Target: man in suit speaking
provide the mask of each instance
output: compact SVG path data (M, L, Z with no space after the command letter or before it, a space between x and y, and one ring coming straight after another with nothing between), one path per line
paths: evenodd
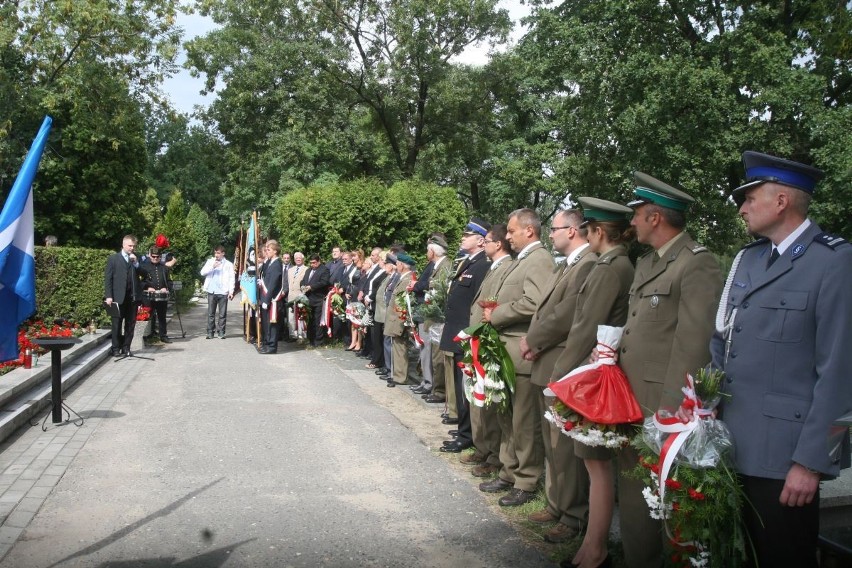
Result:
M130 349L135 327L137 306L141 298L141 287L137 272L139 266L137 257L134 253L137 241L135 236L129 234L123 237L122 250L110 256L106 264L104 292L105 302L112 318L111 334L112 332L111 356L122 354L127 356L131 355ZM114 303L118 306L117 311L112 307Z

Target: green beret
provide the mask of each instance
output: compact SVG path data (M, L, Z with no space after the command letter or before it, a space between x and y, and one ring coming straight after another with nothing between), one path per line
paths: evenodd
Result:
M636 199L627 204L628 207L636 207L646 204L653 204L667 208L680 211L685 211L694 200L691 196L682 191L651 176L642 172L636 171L634 174L636 186L634 192Z
M414 259L409 255L405 253L401 252L396 255L397 262L401 262L409 266L414 266L416 263Z

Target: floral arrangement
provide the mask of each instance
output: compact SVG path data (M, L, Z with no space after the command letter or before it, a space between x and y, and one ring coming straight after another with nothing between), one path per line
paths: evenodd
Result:
M557 381L549 384L545 395L555 397L544 416L565 435L590 446L601 446L611 448L622 448L630 442L628 424L641 421L643 414L622 371L615 363L615 357L623 329L619 327L599 325L597 332L597 361L576 368Z
M151 308L141 305L137 307L136 321L149 321L151 317Z
M295 330L298 337L306 337L307 332L307 328L310 323L312 316L312 311L310 307L309 300L305 294L300 294L288 303L288 306L292 307L294 314L294 318Z
M401 294L395 296L394 303L394 310L402 320L404 327L409 328L415 341L418 346L424 345L424 341L419 335L416 324L413 317L413 311L411 305L411 295L409 291L406 291Z
M445 322L445 315L444 311L446 304L448 289L448 282L442 278L435 280L431 289L425 292L424 301L415 307L416 316L424 321L430 321L440 323Z
M747 538L743 524L741 510L745 503L743 492L732 466L732 444L730 434L724 424L713 416L713 410L724 395L720 389L724 375L720 370L700 370L694 378L688 374L681 409L693 411L693 420L685 423L675 416L660 411L646 421L641 433L631 443L640 453L640 460L632 474L645 482L644 496L652 518L663 520L669 538L670 554L666 560L672 566L695 567L724 567L744 565L748 557Z
M332 337L333 333L333 320L336 316L343 321L346 321L345 316L345 302L343 298L343 290L339 283L335 283L329 290L323 302L321 315L320 326L324 326L328 337Z
M0 363L0 375L6 374L16 368L24 365L25 354L28 349L33 353L43 354L47 351L33 342L35 338L81 337L86 331L77 324L57 324L47 325L41 319L24 323L19 329L17 336L19 351L18 358Z
M501 413L510 408L510 398L515 388L515 372L514 365L506 349L504 342L500 340L497 330L489 323L481 323L462 330L454 339L462 345L463 359L458 364L465 376L465 392L469 402L482 408L496 403Z
M366 327L365 320L368 314L366 307L363 303L355 301L354 302L350 302L346 309L346 318L357 328Z
M343 293L343 289L339 284L335 284L330 291L330 302L333 315L342 321L347 321L347 313L346 304Z
M579 441L589 446L601 446L616 449L624 447L629 444L630 440L627 429L620 425L599 424L586 420L578 413L557 398L553 398L553 400L549 405L549 410L545 412L545 418L563 434Z

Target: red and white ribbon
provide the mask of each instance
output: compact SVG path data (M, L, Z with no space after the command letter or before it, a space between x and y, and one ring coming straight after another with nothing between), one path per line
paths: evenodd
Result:
M694 380L692 376L687 374L687 386L681 389L685 396L684 402L693 405L694 415L691 421L684 423L676 416L662 417L657 411L653 417L654 424L661 432L669 434L660 451L659 497L662 504L664 500L667 481L676 457L689 437L699 426L699 420L708 418L712 415L712 411L702 408L701 403L695 391ZM687 545L696 543L678 543L666 527L668 535L673 542L680 544Z
M415 341L418 347L422 347L425 343L418 333L416 325L413 320L413 315L410 294L407 290L404 294L406 305L407 310L407 314L406 318L409 326L412 330L412 334Z
M476 336L469 335L462 330L453 340L457 342L468 341L471 347L471 353L473 372L473 386L471 394L473 403L479 407L484 407L486 402L485 389L485 380L486 372L480 360L479 356L480 338Z

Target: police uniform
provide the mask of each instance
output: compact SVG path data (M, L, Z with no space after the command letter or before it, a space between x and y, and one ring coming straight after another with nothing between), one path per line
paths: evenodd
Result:
M687 373L693 373L710 361L709 341L713 331L713 319L722 285L721 271L716 258L684 232L672 239L661 248L662 254L652 251L638 259L630 292L629 308L619 351L619 364L627 377L638 402L647 417L656 412L664 402L663 397L671 397L671 404L679 402ZM618 492L621 529L626 561L629 567L645 566L658 568L661 561L663 538L660 522L652 519L642 493L643 483L627 474L638 463L638 454L631 446L619 451L618 456L620 474ZM627 205L634 207L651 204L683 211L694 201L692 197L642 172L636 172L635 200Z
M462 371L456 364L462 360L462 349L454 339L461 330L468 326L470 307L484 279L490 265L484 251L480 250L462 261L450 281L445 309L445 323L439 346L445 357L445 377L447 393L448 413L452 419L452 404L458 419L445 420L446 423L458 422L458 432L456 448L449 450L442 448L442 451L452 451L472 445L472 437L468 403L464 395ZM487 234L490 224L472 218L464 231L475 233L483 237ZM451 392L455 396L451 400Z
M787 246L775 260L769 261L775 244L764 238L745 247L735 260L725 288L712 345L713 365L726 371L725 391L732 396L722 400L721 415L734 437L737 465L747 496L763 519L763 527L749 529L762 565L816 566L815 553L817 540L819 497L805 507L780 507L778 500L783 483L794 462L821 475L822 480L838 476L841 465L840 454L832 451L830 436L833 421L852 411L852 324L852 245L841 238L825 234L819 226L807 220L778 245ZM735 200L740 204L749 189L769 180L811 193L822 173L812 167L748 151L743 157L748 183L734 191ZM839 439L849 443L843 427Z

